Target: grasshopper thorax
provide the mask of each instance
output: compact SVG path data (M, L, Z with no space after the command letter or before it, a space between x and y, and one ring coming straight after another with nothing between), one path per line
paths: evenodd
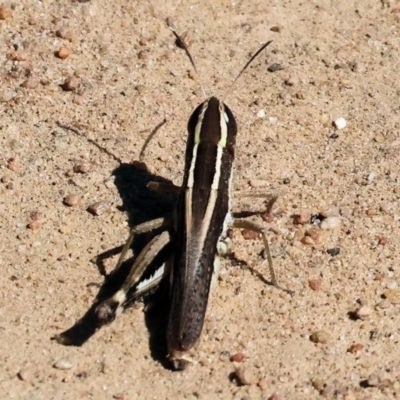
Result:
M225 167L221 161L225 153L233 163L235 146L237 131L237 127L235 119L230 109L220 100L215 97L210 97L198 106L193 112L188 122L188 135L185 162L185 169L184 186L187 182L188 187L208 188L217 189L219 185L219 179ZM231 161L228 166L230 171L232 165Z

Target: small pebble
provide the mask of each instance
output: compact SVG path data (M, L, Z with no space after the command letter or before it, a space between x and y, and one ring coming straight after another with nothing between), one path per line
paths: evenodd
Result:
M322 343L324 344L328 342L330 338L330 334L323 330L321 330L319 331L313 332L310 336L310 340L315 343Z
M95 216L99 216L111 210L111 206L110 202L103 200L89 206L88 209L88 210L91 214Z
M21 84L21 87L29 89L33 89L37 87L39 84L40 83L38 79L32 76L27 79Z
M88 370L83 370L76 374L76 378L77 377L81 379L85 379L90 376L90 371Z
M284 400L284 399L283 395L280 394L276 392L274 392L270 397L269 395L268 400Z
M318 226L324 218L319 214L313 214L311 217L311 224L316 225Z
M288 86L294 86L298 85L298 79L296 77L292 76L289 77L289 78L285 80L285 84Z
M320 244L322 243L324 238L323 231L318 227L313 227L306 231L304 238L303 237L302 241L304 244Z
M270 223L274 220L274 214L271 212L267 212L260 215L265 222ZM275 230L274 232L276 231L278 232L275 232L279 234L280 232L279 230ZM274 228L270 228L273 230L274 230Z
M320 212L320 216L321 215L326 218L329 217L338 217L339 215L339 209L336 207L330 207L327 209L325 209Z
M336 386L338 382L336 381L335 381L331 384L326 384L324 388L321 393L321 396L324 398L328 399L340 398L344 398L341 396L339 397L340 393L337 387Z
M346 119L342 117L340 117L333 121L334 126L338 129L342 129L346 127L347 123Z
M391 281L386 284L387 289L397 289L398 285L396 281Z
M267 68L268 72L272 72L271 73L279 71L284 69L281 64L278 63L274 63L272 64Z
M3 89L0 93L0 102L8 102L12 100L15 96L16 95L15 92L10 89Z
M341 251L340 247L334 247L336 248L329 249L328 248L327 253L333 257L336 256L340 254L340 249Z
M235 362L241 363L241 362L245 361L246 358L244 354L242 353L237 353L235 354L230 357L230 361Z
M259 234L257 232L247 229L243 229L241 232L245 240L253 240L257 238Z
M83 174L87 173L91 171L94 165L93 162L87 161L82 161L84 162L80 162L74 165L73 170L75 173L79 173Z
M150 60L150 52L147 50L140 50L137 55L138 59L142 61L146 61Z
M380 133L379 133L374 137L374 141L377 143L383 143L385 140L385 136Z
M138 93L139 94L143 94L146 88L145 85L139 84L140 85L136 85L134 88Z
M118 400L124 400L125 396L124 397L124 393L120 392L122 393L118 393L113 395L113 399Z
M287 383L289 381L289 377L285 375L280 375L278 378L278 380L282 383Z
M160 148L167 148L169 145L169 141L164 138L160 138L158 141L158 144Z
M114 179L115 178L111 177L109 178L104 181L104 186L105 184L106 188L110 189L114 187L115 186Z
M305 209L300 209L299 214L296 215L294 220L295 224L299 224L302 225L310 223L311 219L311 215L312 215L310 211Z
M370 217L376 216L377 214L377 209L373 207L368 207L367 212L366 210L366 215Z
M257 113L257 117L260 118L264 118L266 114L264 109L260 109Z
M8 160L7 167L7 168L15 172L16 171L19 169L20 165L19 161L16 158L12 157Z
M321 118L320 119L321 124L325 126L328 126L331 122L330 116L327 114L322 114Z
M41 223L41 222L36 220L34 221L33 221L28 224L28 228L32 230L36 230L40 228L42 224Z
M386 309L390 307L391 303L388 299L384 299L380 301L377 305L378 307L382 309Z
M309 286L312 290L317 291L320 289L322 282L320 279L310 279L308 282Z
M364 306L368 305L368 301L365 299L361 297L358 300L357 298L357 302L361 305L359 306Z
M387 237L386 237L382 235L381 234L378 238L378 244L383 246L387 244L388 242L388 241Z
M242 366L235 368L235 374L239 384L242 385L250 385L254 383L254 378L247 367L243 366Z
M67 370L72 368L73 365L72 364L69 360L62 358L61 359L54 363L53 367L57 369L63 370Z
M265 391L268 387L268 383L266 379L264 378L262 379L261 379L257 382L257 386L263 391Z
M314 245L315 243L313 239L311 237L307 235L306 235L302 237L301 242L302 243L306 245Z
M60 28L56 31L56 36L61 38L66 39L70 38L72 36L72 32L66 27L65 26Z
M300 229L294 229L293 238L296 242L300 241L304 238L304 234L302 230ZM298 243L296 246L298 246L300 247Z
M28 367L20 370L17 375L20 380L33 384L35 381L35 373L33 369Z
M318 392L322 392L325 386L325 382L321 379L317 378L311 381L312 385Z
M37 279L37 275L32 273L32 274L29 275L29 280L34 281L38 280Z
M68 194L64 199L64 204L71 207L80 205L82 200L81 197L75 194Z
M80 83L80 79L74 76L73 76L65 79L64 83L62 86L62 88L66 91L71 91L75 90L79 87Z
M355 313L356 317L360 319L365 319L369 317L373 312L373 308L367 305L363 305L357 309Z
M109 46L105 45L101 46L99 50L99 54L102 56L104 56L108 53L110 49Z
M61 37L59 38L65 39L68 34L69 30L66 26L62 26L61 28L56 30L56 36ZM56 23L60 21L54 20L53 19L53 23Z
M32 221L36 221L39 220L43 218L43 216L42 212L38 211L39 210L35 210L30 213L30 218Z
M368 385L374 387L379 385L381 380L381 374L377 372L373 372L375 373L370 374L367 381Z
M66 47L60 47L60 49L58 51L57 56L61 59L65 59L69 57L72 53L72 50Z
M73 99L73 103L78 105L82 105L86 103L87 99L85 96L82 96L78 94L76 94Z
M388 301L392 304L400 304L400 290L398 289L386 289L383 293L383 294Z
M363 345L359 343L355 344L354 344L350 346L347 350L347 352L352 353L350 354L354 354L358 352L364 348L364 345Z
M250 186L255 188L264 187L268 185L268 182L264 180L258 179L251 179L249 182Z
M15 61L24 61L28 60L29 56L28 53L20 51L15 51L17 52L12 53L10 58Z
M331 230L340 227L340 223L341 223L340 219L341 218L332 216L324 219L321 223L321 229L326 230Z
M275 116L271 116L270 118L269 116L269 122L272 123L276 123L278 120L279 119Z
M78 35L77 35L68 29L67 28L63 28L62 30L55 32L57 33L58 32L62 34L62 38L67 40L72 43L78 43L79 37L78 39Z
M12 10L4 5L0 5L0 20L4 20L12 16Z
M282 28L280 25L277 25L272 27L271 26L270 31L274 32L279 33L281 32Z

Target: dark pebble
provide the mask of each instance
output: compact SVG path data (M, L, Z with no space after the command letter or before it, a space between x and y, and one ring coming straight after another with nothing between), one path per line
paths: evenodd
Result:
M270 65L267 69L267 71L272 73L275 72L279 71L284 69L284 68L281 64L277 63L274 63Z
M339 255L340 253L340 248L338 247L334 247L336 248L329 249L328 248L327 253L333 257Z

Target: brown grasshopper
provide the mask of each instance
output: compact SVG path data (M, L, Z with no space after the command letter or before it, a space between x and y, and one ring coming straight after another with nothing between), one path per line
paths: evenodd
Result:
M182 370L190 359L189 352L199 340L204 322L212 279L217 274L216 255L223 253L228 227L248 228L261 233L268 258L272 284L277 286L267 239L263 228L244 219L236 219L230 211L231 187L237 129L236 121L231 111L224 102L215 97L209 97L195 109L188 121L188 136L186 149L184 174L182 186L171 188L180 194L173 219L162 218L144 223L133 228L122 252L114 272L120 267L135 235L164 227L165 229L148 243L137 257L127 278L120 289L110 298L100 303L95 310L100 323L110 322L122 311L130 291L130 297L140 296L156 285L165 277L169 276L171 286L170 291L170 309L167 333L168 357L175 369ZM163 262L151 278L143 280L142 276L151 262L172 240L172 256ZM172 27L171 29L179 44L186 52L192 65L196 72L196 68L186 45ZM258 54L272 42L267 42L252 56L232 84L232 86ZM273 197L270 203L271 208L277 197Z

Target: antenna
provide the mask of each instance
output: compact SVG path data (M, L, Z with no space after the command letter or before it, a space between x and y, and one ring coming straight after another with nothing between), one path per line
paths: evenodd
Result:
M199 80L199 75L193 59L189 51L187 46L184 41L178 34L174 28L170 25L168 23L168 26L174 35L177 41L179 47L180 47L184 50L190 61L197 76L197 80L201 88L204 98L205 100L207 97L203 86Z
M225 96L224 95L224 103L226 98L227 98L231 91L233 87L239 78L252 62L271 42L272 44L272 40L271 40L261 46L255 54L253 54L249 61L246 64L239 73L232 83L227 92Z
M207 97L203 86L199 80L199 75L196 66L187 46L184 41L182 37L179 36L174 27L167 22L168 26L174 35L177 41L178 46L182 48L185 52L188 57L193 68L197 76L197 80L201 88L205 100ZM272 43L272 40L263 44L251 57L236 77L230 86L224 98L224 103L225 100L231 92L234 86L240 77L245 71L256 57L268 46Z

